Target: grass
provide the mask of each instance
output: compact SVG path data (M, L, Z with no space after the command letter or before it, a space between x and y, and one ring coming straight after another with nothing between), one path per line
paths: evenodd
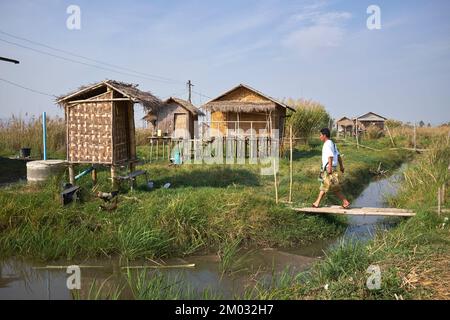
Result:
M118 209L112 212L99 211L100 200L93 197L92 183L87 176L78 182L82 186L81 202L62 207L59 203L58 196L63 178L56 178L43 185L14 184L0 189L0 254L4 256L21 256L46 260L62 258L68 259L101 256L108 257L117 255L129 260L140 258L161 258L215 252L223 249L223 244L240 239L238 248L267 247L290 247L309 243L316 240L335 237L344 231L346 221L341 218L303 215L294 212L284 205L276 205L274 198L273 177L260 175L258 166L240 165L229 166L223 165L184 165L175 169L163 162L142 165L139 169L147 170L156 187L149 192L142 183L132 195L124 188L119 196ZM355 198L373 175L370 170L377 168L380 161L387 167L397 167L406 159L405 152L387 151L382 153L342 146L347 172L344 182L346 191L350 198ZM315 198L318 188L317 174L320 163L320 144L311 146L299 146L295 151L293 192L295 205L310 204ZM288 159L282 159L280 164L279 185L280 199L288 199ZM110 191L109 171L99 171L99 191ZM138 147L140 157L148 152L148 147ZM333 196L326 199L326 203L337 203ZM171 189L160 188L167 182L171 182Z
M414 209L418 215L410 219L405 220L396 228L389 232L379 232L374 240L366 244L346 242L328 252L324 260L317 263L307 272L294 275L285 272L278 276L282 281L275 280L271 283L257 282L254 288L245 293L247 298L262 299L450 299L450 289L449 263L450 259L450 235L448 223L449 215L436 215L436 200L437 188L449 180L448 161L450 154L450 148L444 139L428 146L431 150L417 159L405 172L405 180L399 194L391 200L392 205ZM368 275L367 268L371 265L378 265L381 270L381 290L369 290L366 285ZM444 202L448 204L449 198L448 193Z
M42 117L30 116L32 117L13 116L7 121L0 121L0 135L3 139L0 139L0 156L18 156L21 148L31 148L31 156L35 158L41 158L43 153L42 146ZM65 152L65 136L66 132L64 119L57 117L47 117L47 147L48 157L63 157Z

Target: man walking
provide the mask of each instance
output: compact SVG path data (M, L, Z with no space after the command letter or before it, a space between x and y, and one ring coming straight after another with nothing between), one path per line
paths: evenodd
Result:
M344 168L342 159L334 142L330 138L331 134L329 128L323 128L320 132L320 139L323 143L322 155L321 180L320 192L316 202L312 203L314 208L318 208L323 197L327 193L331 190L335 193L338 198L342 201L342 207L346 209L350 207L350 203L341 192L340 179L337 169L337 165L339 162L340 170L344 174Z

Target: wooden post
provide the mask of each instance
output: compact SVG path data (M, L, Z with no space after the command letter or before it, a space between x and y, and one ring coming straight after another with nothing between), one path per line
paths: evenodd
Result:
M416 136L416 122L414 122L414 134L413 138L414 142L414 151L417 151L417 147Z
M159 151L159 136L157 139L156 154L156 161L158 161Z
M170 162L171 147L172 139L169 139L168 142L168 159Z
M445 205L446 193L446 184L444 183L442 187L442 204Z
M290 179L289 194L289 198L288 200L291 204L292 200L292 193L293 175L293 138L292 129L292 125L289 127L290 131Z
M162 142L162 159L165 159L165 139L163 139Z
M113 190L116 190L118 186L117 183L116 179L117 175L116 168L114 165L111 165L111 178L112 186Z
M276 204L278 204L278 187L277 176L275 164L275 157L273 160L272 166L273 165L274 180L275 190L275 196Z
M152 162L153 148L153 143L154 141L151 137L150 141L151 145L150 143L150 162Z
M357 149L359 149L359 136L358 123L358 119L356 119L356 135Z
M71 164L69 166L69 180L70 184L74 185L75 183L75 181L74 166L75 165Z
M91 177L94 185L97 184L97 170L95 167L91 173Z
M388 132L391 142L393 146L394 148L395 146L395 144L392 136L388 126L387 125L386 123L385 126Z
M438 191L438 215L441 215L441 189L439 186Z

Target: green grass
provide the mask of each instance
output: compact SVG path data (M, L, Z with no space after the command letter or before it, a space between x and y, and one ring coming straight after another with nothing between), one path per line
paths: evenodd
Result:
M448 163L450 156L450 149L444 140L434 145L429 146L431 150L414 161L405 172L406 178L398 195L391 200L392 205L401 207L414 209L417 215L411 219L406 219L391 231L378 233L373 241L366 244L351 242L345 242L329 250L324 260L317 263L307 272L294 275L286 272L279 275L270 283L258 282L253 289L246 293L245 298L262 299L449 299L450 278L448 270L448 261L450 261L450 235L448 223L449 213L438 215L435 211L437 188L449 180ZM381 269L381 290L369 290L365 284L369 275L366 271L370 265L378 265ZM447 192L445 202L448 206L450 198Z
M54 179L42 185L16 184L0 189L0 254L4 256L21 256L46 260L62 258L68 259L101 256L120 256L126 259L184 256L199 253L218 252L224 244L240 239L238 248L247 248L273 246L285 247L303 245L316 240L335 237L345 229L345 221L341 218L297 214L283 204L276 205L274 197L273 177L259 175L259 167L246 165L185 165L175 168L162 161L138 167L148 171L156 187L150 191L145 188L142 179L138 181L139 186L133 194L123 187L117 210L110 212L99 210L100 200L93 197L91 180L86 176L78 182L82 187L81 202L62 207L59 203L58 196L62 179ZM356 151L353 147L341 147L346 164L345 190L351 198L355 198L372 177L370 170L377 168L380 161L387 167L397 167L407 158L404 152L387 151L382 153L365 150ZM293 196L296 205L309 205L317 195L318 187L317 175L320 164L320 144L311 147L301 146L295 150ZM279 185L280 199L288 199L288 159L282 159L280 164ZM110 191L109 171L99 171L99 191ZM147 147L139 147L138 152L141 156L148 151ZM326 199L326 203L337 203L335 197L331 196ZM160 188L168 181L173 185L168 189Z

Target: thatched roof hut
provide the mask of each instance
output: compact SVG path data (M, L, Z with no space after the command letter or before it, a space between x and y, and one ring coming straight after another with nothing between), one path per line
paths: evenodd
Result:
M283 103L245 84L239 84L239 85L226 92L214 99L208 102L203 106L205 110L212 112L234 112L238 113L243 112L268 112L276 110L277 107L281 107L287 109L295 110ZM232 93L237 93L241 93L241 97L237 97Z
M160 109L162 101L150 93L139 90L136 85L110 80L106 80L98 83L80 87L76 90L57 98L56 103L64 107L67 131L67 159L69 163L75 164L79 163L102 164L115 166L134 162L136 158L135 127L134 120L134 103L140 104L148 111Z
M176 97L169 97L161 106L161 107L154 111L150 111L143 119L147 121L149 128L156 132L161 129L161 133L167 136L171 136L175 138L193 138L196 136L195 127L195 122L198 121L198 117L204 115L202 111L197 108L190 102Z
M270 133L274 129L279 130L280 139L282 138L287 108L295 112L294 109L283 103L245 84L240 84L203 105L204 109L211 112L211 121L210 128L214 131L211 135L219 134L225 136L252 136L257 135L261 132Z

